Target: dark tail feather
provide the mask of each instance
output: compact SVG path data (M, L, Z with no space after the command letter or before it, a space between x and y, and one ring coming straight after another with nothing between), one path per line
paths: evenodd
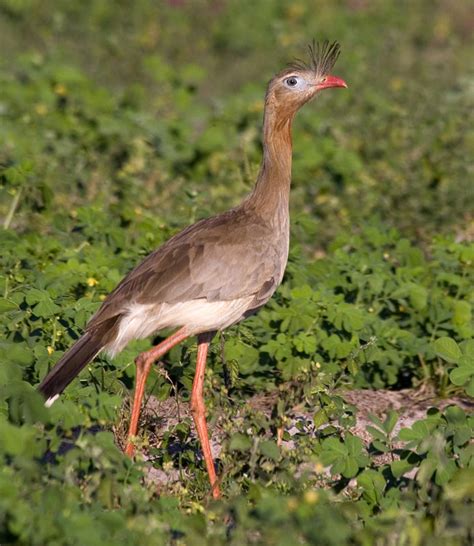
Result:
M102 349L104 344L100 336L95 336L90 332L86 332L63 356L59 361L52 369L40 385L38 389L44 395L47 400L47 404L54 402L55 397L59 395L78 374L98 353Z

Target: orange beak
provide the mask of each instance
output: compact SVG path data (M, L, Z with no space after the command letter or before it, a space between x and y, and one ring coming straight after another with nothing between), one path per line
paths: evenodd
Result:
M343 79L337 77L335 76L329 75L325 77L324 81L320 83L316 86L318 90L322 90L323 89L337 87L346 88L348 87L346 83Z

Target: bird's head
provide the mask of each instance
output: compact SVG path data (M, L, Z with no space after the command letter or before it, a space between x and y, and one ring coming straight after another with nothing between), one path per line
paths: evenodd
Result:
M266 102L275 112L286 117L292 117L300 107L315 97L321 90L336 87L342 87L347 88L345 81L330 74L340 52L340 45L336 42L330 44L326 41L321 44L313 42L309 47L309 63L299 60L292 63L284 70L278 74L271 80L267 91Z

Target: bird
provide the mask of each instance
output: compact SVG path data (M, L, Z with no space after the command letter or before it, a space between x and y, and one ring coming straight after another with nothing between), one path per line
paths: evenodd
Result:
M173 347L190 337L197 336L196 366L190 399L190 407L208 475L213 499L222 497L210 446L203 392L208 348L215 334L256 313L271 297L282 281L287 262L289 249L289 201L292 159L292 122L298 110L326 88L347 88L344 80L330 73L340 53L340 43L327 41L309 44L309 61L295 60L270 79L265 96L263 123L263 158L253 191L237 206L218 215L200 220L172 237L149 255L123 278L88 322L83 333L49 372L38 387L49 407L84 367L103 351L113 358L132 340L147 338L164 329L174 329L173 333L162 342L137 356L135 387L125 453L132 458L147 378L153 365Z

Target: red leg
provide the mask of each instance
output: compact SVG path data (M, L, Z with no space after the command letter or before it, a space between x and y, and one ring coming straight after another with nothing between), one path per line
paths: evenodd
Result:
M203 395L203 390L206 362L209 343L214 335L214 333L208 333L199 335L198 340L197 361L196 368L191 397L191 409L198 435L201 445L210 482L213 496L216 499L220 498L220 491L215 470L214 463L211 452L205 414L205 405Z
M132 442L132 438L136 436L139 418L145 387L146 380L153 364L173 347L188 337L183 327L155 347L148 351L141 353L135 360L137 368L134 399L125 452L130 457L134 455L135 448Z

